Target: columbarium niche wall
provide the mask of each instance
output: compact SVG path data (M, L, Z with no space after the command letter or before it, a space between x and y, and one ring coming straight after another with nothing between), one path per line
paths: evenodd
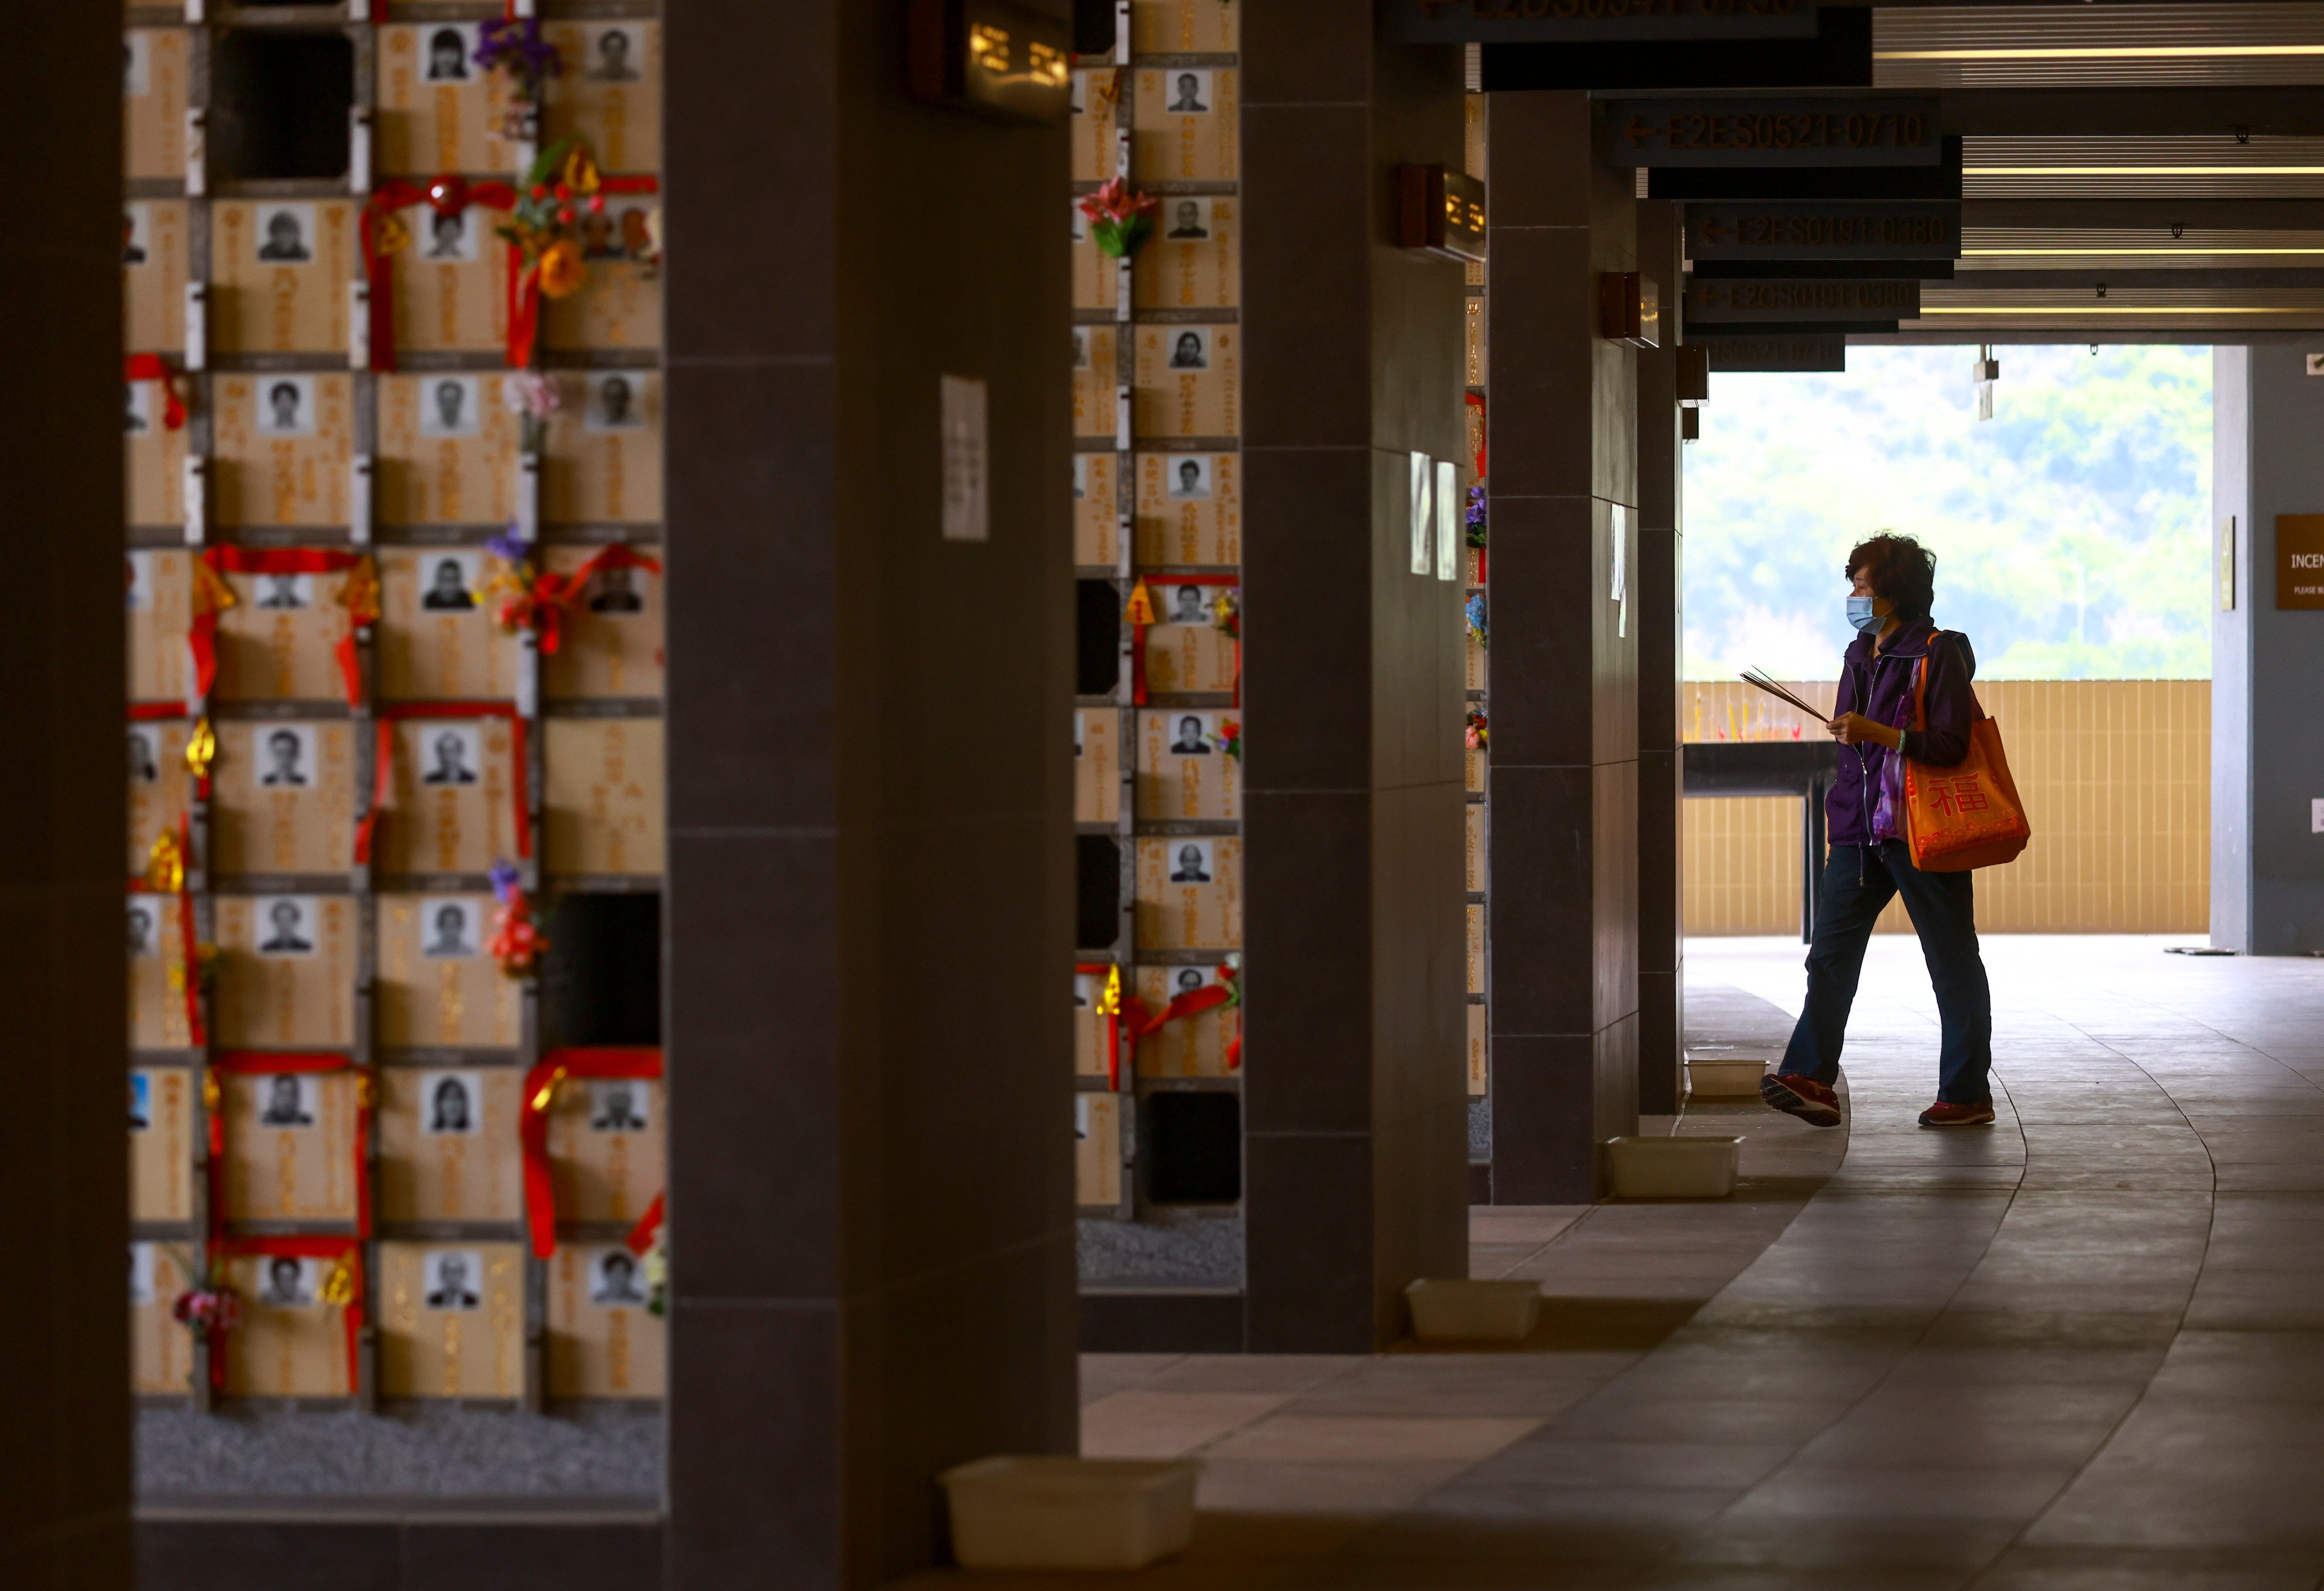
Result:
M501 5L433 5L424 22L383 8L202 11L194 4L128 10L124 87L128 672L131 1318L143 1498L555 1492L650 1500L660 1491L665 1347L658 1284L664 1159L659 904L663 862L660 20L651 0L591 7L587 18L505 19Z

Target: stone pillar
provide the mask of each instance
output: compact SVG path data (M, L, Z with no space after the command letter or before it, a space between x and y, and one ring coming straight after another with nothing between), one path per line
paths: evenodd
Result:
M673 14L667 37L669 883L666 905L671 1262L669 1579L672 1588L866 1586L921 1568L940 1550L938 1472L991 1453L1072 1452L1076 1445L1070 1033L1071 903L1067 134L995 124L906 99L901 6L707 0ZM939 378L980 378L989 388L990 541L941 537Z
M16 592L0 713L11 754L0 797L0 1004L7 1012L0 1087L11 1103L11 1150L0 1159L0 1262L19 1292L0 1316L0 1362L9 1368L0 1443L0 1580L15 1591L124 1591L133 1582L128 1522L131 1471L126 1284L125 983L123 976L124 853L122 387L120 16L94 7L34 7L12 23L16 43L0 74L20 136L14 181L37 201L39 221L0 236L0 303L8 306L9 377L0 406L0 477L9 484L0 543Z
M2315 801L2324 798L2324 724L2313 708L2324 678L2324 611L2277 607L2277 515L2324 513L2324 462L2312 441L2324 419L2324 384L2307 374L2304 355L2297 343L2215 348L2212 763L2212 943L2254 955L2324 953L2324 833L2316 832ZM2217 587L2218 560L2229 520L2234 524L2234 606L2223 607Z
M1368 1352L1400 1333L1402 1285L1417 1275L1466 1275L1462 583L1411 572L1408 532L1410 453L1454 460L1462 446L1462 266L1395 247L1393 169L1403 162L1462 164L1462 82L1459 50L1379 45L1365 0L1276 0L1244 15L1245 563L1246 1107L1247 1347L1255 1352Z
M1639 270L1658 286L1664 309L1661 347L1637 355L1638 555L1632 612L1638 640L1638 858L1639 1057L1637 1107L1641 1114L1673 1114L1684 1096L1682 849L1683 768L1680 683L1683 674L1683 460L1676 374L1683 257L1683 206L1646 200L1637 205Z
M1638 1094L1638 613L1637 352L1600 336L1599 277L1640 268L1631 179L1596 158L1599 113L1580 91L1497 93L1490 109L1490 402L1493 911L1491 946L1494 1200L1507 1204L1589 1202L1599 1189L1599 1143L1635 1128Z

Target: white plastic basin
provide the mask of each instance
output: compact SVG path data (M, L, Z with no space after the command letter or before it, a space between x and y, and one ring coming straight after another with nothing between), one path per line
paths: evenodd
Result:
M1182 1551L1192 1538L1198 1465L1194 1462L1006 1456L985 1458L949 1470L938 1477L947 1494L954 1554L960 1566L973 1569L1137 1569Z
M1678 1137L1622 1136L1606 1141L1613 1196L1623 1198L1720 1198L1732 1195L1739 1161L1739 1138L1703 1136Z
M1689 1058L1686 1063L1690 1091L1695 1096L1709 1098L1757 1097L1761 1078L1765 1075L1766 1062L1760 1059L1713 1058Z
M1416 1335L1423 1341L1522 1341L1532 1334L1537 1317L1541 1297L1537 1281L1454 1279L1417 1279L1407 1284L1405 1292L1411 1308Z

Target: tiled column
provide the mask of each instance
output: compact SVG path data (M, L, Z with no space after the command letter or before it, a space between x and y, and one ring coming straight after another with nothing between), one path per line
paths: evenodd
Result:
M1630 180L1596 159L1593 106L1582 93L1535 91L1495 95L1490 116L1490 408L1493 907L1491 942L1494 1199L1502 1204L1574 1203L1595 1197L1599 1142L1635 1126L1638 1044L1637 480L1635 351L1600 336L1599 275L1639 268Z
M667 909L672 1281L668 1586L687 1589L869 1586L929 1563L940 1542L938 1471L988 1454L1072 1451L1076 1440L1069 1003L1071 927L1067 150L1064 129L1005 126L905 100L900 6L703 0L669 18L667 52L669 858ZM941 538L939 376L989 384L990 541Z
M1452 460L1462 446L1462 266L1393 247L1393 168L1401 162L1462 162L1462 80L1458 51L1379 46L1366 0L1277 0L1244 16L1245 652L1247 1346L1253 1352L1365 1352L1400 1331L1399 1290L1414 1276L1466 1273L1461 583L1411 573L1408 535L1409 454Z
M124 688L122 522L120 17L94 7L38 7L11 23L16 43L0 76L24 135L14 159L22 191L39 195L40 223L0 237L0 302L8 306L8 396L0 402L0 471L9 492L0 541L16 590L0 718L12 754L0 789L0 992L8 1016L0 1083L11 1103L11 1150L0 1158L0 1259L21 1292L0 1316L0 1362L9 1368L0 1439L0 1580L15 1591L124 1591L132 1582L128 1520L131 1475L124 1249L128 1235L124 1093L126 1019L123 962L125 807L122 735Z
M1644 200L1637 205L1639 270L1659 287L1665 315L1660 347L1637 355L1638 541L1631 615L1638 640L1638 985L1639 1013L1638 1110L1643 1114L1673 1114L1683 1094L1683 935L1681 876L1683 778L1679 700L1683 660L1683 473L1676 374L1683 236L1681 206Z

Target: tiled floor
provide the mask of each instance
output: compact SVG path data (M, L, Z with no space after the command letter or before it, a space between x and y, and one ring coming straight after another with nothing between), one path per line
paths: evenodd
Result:
M1864 1591L2316 1591L2324 1567L2324 964L2164 956L2160 939L1991 939L1999 1120L1990 1131L1922 1133L1912 1119L1932 1095L1934 1010L1913 941L1877 940L1849 1033L1849 1126L1826 1134L1748 1105L1692 1108L1676 1131L1745 1133L1747 1183L1732 1202L1478 1211L1471 1225L1473 1272L1541 1281L1545 1326L1523 1351L1295 1359L1093 1355L1083 1366L1086 1453L1194 1456L1204 1463L1195 1549L1142 1580L1199 1587L1606 1587ZM1782 1025L1747 994L1788 1009L1801 987L1796 944L1710 939L1688 947L1701 1008L1738 1014L1746 1055Z

